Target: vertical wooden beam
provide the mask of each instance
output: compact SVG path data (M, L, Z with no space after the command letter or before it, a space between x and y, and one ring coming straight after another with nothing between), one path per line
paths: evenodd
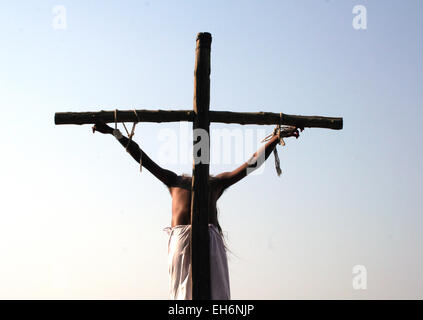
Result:
M211 298L210 281L209 230L208 232L209 202L209 162L210 157L209 130L210 121L209 116L210 88L210 60L211 42L212 38L210 33L198 33L196 41L195 67L194 76L194 90L193 109L195 114L193 119L194 151L194 159L192 181L191 208L191 222L192 226L191 239L192 285L192 296L193 300L206 300ZM203 134L207 133L207 141L202 141L196 137L196 130ZM197 151L195 145L201 143L202 148ZM195 163L196 158L201 158L201 162Z

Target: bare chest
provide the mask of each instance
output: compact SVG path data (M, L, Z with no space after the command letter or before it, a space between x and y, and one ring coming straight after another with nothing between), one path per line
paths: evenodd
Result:
M191 224L191 191L183 188L173 187L170 190L172 198L172 226L178 225ZM216 224L216 218L217 214L216 205L218 197L217 196L217 192L214 190L210 190L210 194L208 206L209 210L209 223Z

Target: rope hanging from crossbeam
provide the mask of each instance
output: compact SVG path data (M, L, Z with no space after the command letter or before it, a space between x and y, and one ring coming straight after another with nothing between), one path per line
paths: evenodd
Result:
M265 142L270 140L273 136L277 135L279 139L279 143L281 146L285 146L285 141L284 143L283 137L287 137L292 136L293 132L294 132L298 129L297 128L293 126L282 126L282 119L283 115L284 114L280 113L280 121L278 125L274 128L273 132L265 137L261 142ZM282 175L282 171L280 165L280 161L277 150L277 146L276 145L273 151L275 162L275 168L278 176Z
M129 132L124 122L122 122L124 128L128 136L128 142L126 146L126 151L129 152L128 149L129 146L135 133L135 130L136 126L140 120L140 119L136 110L134 108L134 113L137 119L137 121L134 121L132 127L131 132ZM115 130L117 130L117 109L115 109L114 114L115 126ZM140 165L140 172L142 172L142 151L140 148L140 161L139 159Z

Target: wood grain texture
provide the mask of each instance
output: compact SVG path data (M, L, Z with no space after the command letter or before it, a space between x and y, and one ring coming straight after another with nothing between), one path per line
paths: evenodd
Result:
M294 115L266 112L240 112L218 111L209 111L209 121L219 123L235 123L245 125L272 125L276 124L289 125L300 127L310 127L332 129L338 130L343 128L343 118L337 117L309 116ZM107 123L114 123L114 111L100 111L96 112L61 112L55 113L55 125L73 124L77 125L88 124L93 124L97 121L103 121ZM141 122L171 122L186 121L193 122L195 114L194 110L150 110L141 109L136 110ZM118 122L136 122L137 118L133 110L117 110L117 116Z
M210 300L211 296L210 275L209 234L208 228L209 208L209 156L210 150L209 139L207 139L207 143L202 145L201 154L195 154L196 151L194 147L194 159L204 156L204 151L208 156L204 163L194 161L193 166L191 200L191 236L192 288L192 296L193 300ZM197 34L194 79L194 90L193 109L194 113L193 122L193 130L200 129L206 131L209 138L209 128L210 124L209 115L210 87L210 67L211 33L201 33ZM201 141L193 141L194 145Z

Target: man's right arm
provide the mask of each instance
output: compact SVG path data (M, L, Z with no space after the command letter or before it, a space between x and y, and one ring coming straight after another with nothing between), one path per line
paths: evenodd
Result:
M281 137L289 137L293 136L297 138L299 137L299 131L294 127L291 128L282 132L280 127L276 127L274 131L273 136L267 142L265 146L261 148L256 152L253 155L249 160L242 165L236 169L230 172L225 172L220 174L216 176L216 180L221 186L223 190L239 181L253 171L260 167L267 159L276 146L280 141Z
M258 151L254 153L250 159L239 167L234 170L230 172L224 172L216 176L216 181L221 184L222 188L225 189L232 185L236 183L245 177L250 173L260 167L269 156L279 142L279 138L276 134L267 142L265 146L259 149Z

